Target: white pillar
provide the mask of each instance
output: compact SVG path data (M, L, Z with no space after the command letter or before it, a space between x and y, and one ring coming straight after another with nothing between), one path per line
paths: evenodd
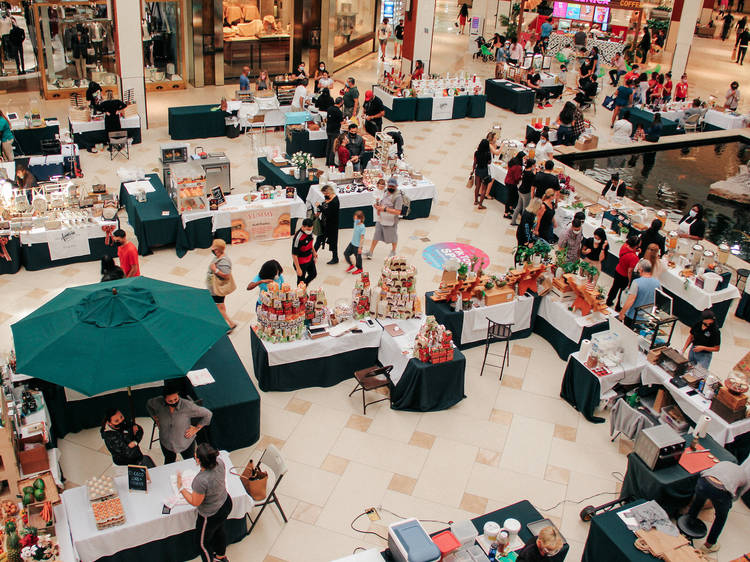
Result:
M135 100L138 105L138 110L141 120L142 128L147 127L146 114L146 101L143 66L143 54L140 9L135 8L133 3L127 0L115 0L114 5L117 34L116 33L118 58L122 88L123 93L129 89L133 89L135 94Z
M684 0L680 21L671 68L673 80L676 83L685 71L687 64L695 28L695 24L699 17L703 3L702 0Z
M426 73L430 72L430 62L432 43L434 17L435 13L435 0L419 0L417 4L417 13L415 25L413 61L419 60L423 61Z

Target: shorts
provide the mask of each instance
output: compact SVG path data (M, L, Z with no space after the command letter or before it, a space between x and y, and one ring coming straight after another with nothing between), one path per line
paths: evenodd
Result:
M394 41L397 44L403 44L403 39L401 39L395 38Z
M380 42L381 47L387 44L387 39L379 39L379 44Z
M374 240L392 244L398 242L397 227L396 225L390 226L385 226L378 222L375 226Z
M215 303L219 304L223 304L225 301L225 296L222 296L212 295L212 299L213 299Z
M343 109L343 115L347 118L352 118L354 111L354 106L344 106Z

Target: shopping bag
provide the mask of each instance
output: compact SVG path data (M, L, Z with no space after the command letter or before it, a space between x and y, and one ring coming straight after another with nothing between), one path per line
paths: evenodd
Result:
M474 187L475 182L475 178L474 173L471 173L467 181L466 188L470 189L473 187Z
M267 490L268 476L267 472L261 470L259 464L255 465L251 458L240 474L237 467L232 467L229 472L240 477L241 482L247 493L256 501L260 501L266 498Z
M230 294L236 290L236 284L232 273L230 273L228 278L223 279L213 273L212 280L213 291L215 295L220 297L224 297Z
M612 111L615 105L615 100L612 96L606 95L602 103L602 106L606 109L610 111Z

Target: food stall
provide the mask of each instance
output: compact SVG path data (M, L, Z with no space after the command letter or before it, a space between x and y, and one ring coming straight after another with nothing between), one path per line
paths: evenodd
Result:
M148 255L152 253L153 248L174 244L177 239L177 231L179 227L179 215L161 180L157 174L147 174L145 179L120 183L120 202L125 207L128 217L128 222L132 226L138 242L138 250L140 255Z
M290 166L286 158L278 157L258 157L257 160L258 171L259 175L264 177L267 185L275 186L279 185L284 188L293 186L298 197L304 201L307 199L309 190L311 185L318 182L317 175L313 173L309 173L302 177L298 178L291 174L285 172L280 168Z
M518 114L527 114L532 113L535 106L535 90L503 78L488 78L485 82L485 90L488 102L494 105L511 111Z

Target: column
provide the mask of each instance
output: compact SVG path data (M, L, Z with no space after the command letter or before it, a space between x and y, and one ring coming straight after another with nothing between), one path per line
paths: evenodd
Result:
M405 63L409 63L418 60L422 60L425 68L425 73L429 73L435 8L435 0L411 0L411 9L404 15L404 29L403 56ZM405 64L402 67L405 73L411 71L413 67Z
M142 128L147 128L146 100L143 67L143 53L140 10L135 8L133 4L127 0L114 0L113 4L114 12L113 17L115 24L115 39L119 72L123 93L130 88L134 91Z
M695 23L698 19L703 5L703 0L684 0L680 17L680 21L676 39L675 48L671 68L673 82L677 82L686 69L691 46L694 35Z

